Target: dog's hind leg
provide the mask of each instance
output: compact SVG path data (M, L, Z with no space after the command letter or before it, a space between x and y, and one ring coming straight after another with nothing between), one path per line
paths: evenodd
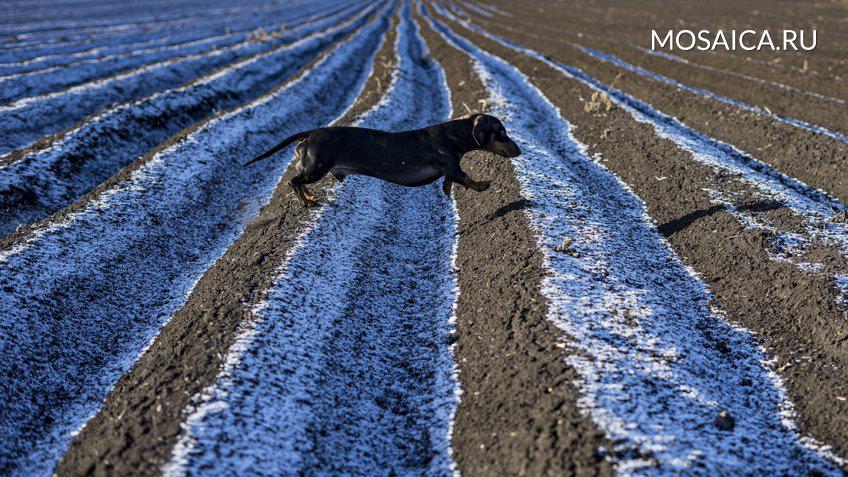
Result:
M445 176L442 187L443 193L450 198L452 187L453 182Z
M297 164L296 166L297 174L290 181L291 185L300 201L307 207L319 205L315 197L307 190L306 185L317 182L329 172L329 165L320 161L315 159L315 152L309 150L306 144L300 143L296 151Z
M290 184L296 195L303 205L307 207L318 206L318 203L315 196L311 195L306 188L303 177L300 174L295 176L290 180Z

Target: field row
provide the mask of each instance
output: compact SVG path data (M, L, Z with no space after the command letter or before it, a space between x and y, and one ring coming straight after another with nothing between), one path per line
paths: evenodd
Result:
M634 42L612 42L576 34L600 21L587 5L574 34L555 35L563 14L495 2L310 3L310 7L258 3L231 12L251 32L253 12L289 27L268 37L217 36L214 21L176 42L96 56L15 73L51 87L35 95L1 88L14 102L1 106L6 154L0 161L0 306L9 311L0 323L0 394L8 411L0 417L0 473L127 473L183 475L212 472L425 473L430 474L707 473L768 469L782 473L840 474L848 454L847 325L843 317L848 270L848 232L832 218L848 198L838 160L848 158L843 98L816 79L728 66L715 58L643 55ZM240 164L292 133L334 123L403 131L479 111L498 116L524 153L514 161L477 151L462 161L472 178L493 181L486 193L457 189L447 198L439 185L409 189L357 176L315 184L322 208L302 209L287 185L294 172L290 152L246 168ZM189 5L151 20L104 3L84 6L103 15L85 26L103 46L145 40L140 25L153 22L148 35L191 16ZM0 19L0 26L19 32L18 43L59 21L71 32L83 26L32 8ZM76 48L74 40L38 36L47 56ZM77 73L77 85L61 90L60 71Z

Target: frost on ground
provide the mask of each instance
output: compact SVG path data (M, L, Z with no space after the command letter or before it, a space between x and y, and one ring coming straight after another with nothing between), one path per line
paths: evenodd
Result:
M4 411L0 416L0 472L48 474L75 431L98 409L111 386L131 365L189 293L194 283L240 233L245 223L267 199L286 166L273 160L251 170L240 168L245 158L260 152L285 134L320 126L333 119L352 102L366 75L388 21L385 13L285 87L210 122L181 141L147 159L138 168L118 178L84 204L30 232L0 254L0 306L5 312L0 323L0 394Z
M651 224L639 199L611 173L585 155L585 147L570 136L569 126L550 103L520 72L499 58L487 54L439 23L435 26L449 40L471 54L492 95L490 100L525 153L515 161L523 194L532 202L527 214L539 232L538 240L551 272L542 290L551 303L550 319L570 336L566 344L576 351L567 358L582 375L583 407L616 444L610 451L621 473L672 472L742 472L754 468L790 473L839 473L838 467L805 445L790 420L791 408L778 381L763 363L765 356L749 333L726 324L720 312L709 307L710 296L703 283L677 259ZM553 252L567 238L571 238L570 253ZM734 419L732 426L723 411Z
M448 433L456 401L450 345L452 305L456 291L451 266L456 221L450 201L434 186L411 189L353 175L335 190L335 199L323 208L287 259L267 299L251 310L253 317L229 353L226 365L216 383L200 397L187 418L186 433L177 445L166 475L199 474L213 470L236 474L249 470L270 475L309 473L372 475L388 473L445 475L451 473ZM397 41L401 75L396 76L385 98L361 119L360 125L398 130L411 129L446 119L450 103L437 64L424 59L423 45L405 9Z
M267 92L314 59L321 51L362 25L374 11L377 5L361 10L348 18L349 12L342 12L290 30L292 42L237 62L179 88L168 90L105 110L65 133L44 148L36 148L0 167L0 237L8 234L19 225L28 225L66 206L172 135L221 110L237 106Z
M711 137L686 125L681 121L622 91L606 85L578 68L554 61L535 51L512 42L468 23L468 27L511 49L544 62L567 77L580 81L629 113L635 120L650 125L657 136L671 141L698 162L728 173L727 176L752 193L754 198L767 203L780 204L804 219L802 233L790 233L774 228L763 215L754 211L739 210L732 206L733 197L726 192L715 190L707 191L713 196L714 202L732 212L746 227L769 231L775 235L774 247L785 252L773 258L783 261L794 262L801 269L821 270L824 266L819 263L807 263L802 257L805 249L813 245L823 245L835 247L843 257L848 257L848 232L843 228L828 224L836 211L844 210L845 206L822 190L810 186L777 170L750 154L722 141ZM840 274L834 277L844 297L848 296L848 289L841 287ZM785 241L791 237L792 245L787 249Z
M0 76L0 104L51 92L142 66L174 58L187 56L227 47L252 39L256 40L256 34L270 29L273 34L278 34L280 19L284 19L289 28L310 23L319 19L314 17L316 11L325 13L320 4L308 9L298 9L292 13L290 6L286 10L265 12L271 18L275 18L275 22L257 26L255 14L243 19L237 17L228 22L228 29L247 30L239 33L230 33L172 45L132 51L125 54L101 56L94 58L68 62L60 67L52 67Z
M45 135L57 132L114 103L143 97L158 91L178 86L198 76L250 55L264 52L292 40L292 35L285 33L265 41L250 39L228 47L182 57L168 59L86 83L77 85L64 90L23 98L8 104L0 105L0 154L5 154L13 150L26 147Z

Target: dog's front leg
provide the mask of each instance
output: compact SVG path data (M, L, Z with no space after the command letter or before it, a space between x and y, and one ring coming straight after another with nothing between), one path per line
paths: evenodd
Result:
M487 190L490 186L490 181L475 181L462 170L458 164L447 167L444 173L447 181L455 182L467 188L480 192Z

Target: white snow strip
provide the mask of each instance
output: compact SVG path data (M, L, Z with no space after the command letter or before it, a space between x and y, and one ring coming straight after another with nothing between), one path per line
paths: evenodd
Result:
M249 469L265 474L410 474L445 475L455 471L448 440L457 400L456 368L450 352L457 284L453 271L456 216L450 200L433 187L410 189L354 175L334 190L335 198L316 215L286 259L266 300L255 306L215 383L196 398L197 404L189 409L184 432L164 473L170 475L196 474L212 468L225 473L239 473ZM450 111L442 72L427 56L404 6L397 43L402 74L395 76L385 98L360 121L361 126L406 129L445 119Z
M755 106L700 88L688 85L667 76L653 72L627 62L614 55L583 46L577 46L580 50L596 58L616 65L628 70L657 81L665 83L690 92L753 112L760 115L772 118L783 123L813 132L825 135L844 142L848 142L848 136L821 126L804 121L773 113L759 106Z
M241 168L244 159L266 149L283 135L324 125L352 102L377 51L380 36L389 26L385 13L349 40L338 45L309 70L279 90L207 123L178 143L156 154L132 172L130 177L107 188L80 209L34 230L10 249L0 252L0 351L0 466L4 473L49 474L73 434L99 407L113 384L127 370L177 309L183 304L194 283L222 253L269 198L286 166L278 161L266 161L251 168Z
M493 5L483 2L478 1L476 4L494 14L509 18L513 18L514 16L513 14L505 11Z
M735 71L703 64L699 63L662 51L657 51L634 45L630 46L648 54L701 69L707 70L738 77L751 81L772 86L797 93L809 95L819 99L840 104L846 104L846 100L803 89L771 80L767 80Z
M747 330L727 324L720 311L708 307L711 297L705 285L690 268L684 266L654 228L640 199L619 179L586 155L586 147L573 137L570 126L541 92L518 70L502 60L483 51L439 22L433 26L450 42L469 53L488 88L495 110L525 153L514 161L524 196L532 203L527 214L538 233L537 239L549 272L542 289L550 304L549 318L566 333L566 344L577 351L566 357L583 378L577 383L583 393L579 404L615 444L610 455L619 474L737 473L764 472L795 474L815 472L840 475L826 449L807 444L792 423L792 409L781 383L769 369L764 352ZM732 430L721 430L715 420L725 410L736 420ZM571 253L558 253L553 250L567 238L572 239Z
M476 5L475 3L469 2L464 3L465 7L480 15L488 18L492 18L496 15L489 10Z

